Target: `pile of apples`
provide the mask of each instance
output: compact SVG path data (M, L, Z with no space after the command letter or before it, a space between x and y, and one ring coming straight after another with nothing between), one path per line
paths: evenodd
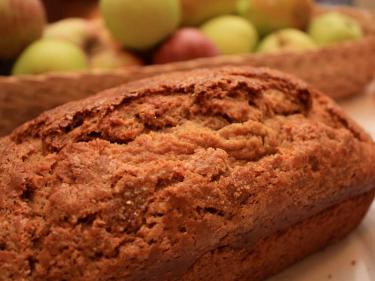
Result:
M128 65L159 64L212 56L251 53L273 53L283 51L300 51L309 50L345 41L361 39L363 35L360 25L352 18L336 12L330 12L313 18L314 0L156 0L99 0L99 10L102 18L94 21L82 19L65 19L47 26L43 7L39 0L2 0L0 7L0 62L11 66L11 73L15 75L34 74L49 72L72 71L94 68L115 68Z

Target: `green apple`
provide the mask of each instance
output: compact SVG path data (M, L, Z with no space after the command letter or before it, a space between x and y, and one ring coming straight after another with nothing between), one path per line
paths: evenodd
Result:
M80 48L73 44L62 40L46 39L41 39L30 45L20 56L14 65L12 73L15 75L34 74L39 74L49 72L60 72L73 71L85 69L88 67L86 56Z
M44 32L43 38L54 39L59 39L68 41L82 48L84 48L94 41L96 37L96 32L93 24L89 21L84 19L78 18L69 18L67 19L61 20L48 26Z
M42 3L38 0L0 0L0 59L5 60L14 58L26 47L32 42L40 38L42 34L46 21L45 12Z
M234 12L236 7L237 0L181 0L182 8L182 21L184 25L190 26L194 26L200 24L205 21L211 18L221 15L230 14Z
M226 55L232 54L247 53L253 51L257 43L258 39L258 35L256 30L254 26L248 21L238 16L230 15L225 15L210 20L204 24L201 28L202 32L212 41L219 50L220 53Z
M309 34L318 44L322 46L345 41L351 40L355 40L359 39L363 37L363 32L361 26L353 19L345 15L341 14L337 12L330 12L319 16L313 19L309 28Z
M280 30L267 36L258 46L258 52L265 53L271 53L283 51L301 51L318 48L317 47L316 43L305 33L299 30L295 29L283 29L285 30Z
M237 9L238 13L252 22L262 36L266 35L277 30L288 28L295 28L303 30L306 29L311 19L313 12L313 0L239 0L238 2Z
M143 64L141 59L130 53L125 51L119 51L112 49L102 49L100 50L96 50L92 55L90 59L90 67L94 69L114 69L127 66L138 66Z
M181 12L179 0L100 0L100 9L106 24L114 38L125 47L138 50L146 50L152 48L172 33L173 33L180 23Z

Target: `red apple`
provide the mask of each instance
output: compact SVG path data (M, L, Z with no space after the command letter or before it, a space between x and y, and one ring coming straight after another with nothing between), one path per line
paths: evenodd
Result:
M40 0L0 0L0 59L6 60L15 58L21 51L31 43L41 37L46 21L44 8Z
M172 62L189 60L197 58L206 57L210 57L218 55L219 51L216 47L199 29L193 28L182 28L173 34L155 53L153 57L153 62L156 64L162 64Z

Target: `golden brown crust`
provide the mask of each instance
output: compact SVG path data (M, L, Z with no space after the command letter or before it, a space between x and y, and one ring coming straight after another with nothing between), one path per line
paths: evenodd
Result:
M180 280L203 253L227 245L235 245L241 236L245 235L250 246L260 241L343 202L371 191L375 186L375 148L371 139L328 98L309 88L306 84L287 75L263 69L241 68L227 68L219 70L202 70L166 75L136 82L104 92L83 101L70 103L44 114L14 131L12 135L0 140L0 223L0 275L5 280L21 279L30 280Z
M246 238L242 237L241 244L234 247L226 246L209 251L200 257L183 277L180 281L208 280L243 281L256 281L263 280L272 275L277 273L288 266L298 261L304 257L335 242L340 240L344 237L356 227L366 213L374 197L374 192L371 192L343 202L295 225L283 231L278 232L258 242L254 245L250 244L246 244Z

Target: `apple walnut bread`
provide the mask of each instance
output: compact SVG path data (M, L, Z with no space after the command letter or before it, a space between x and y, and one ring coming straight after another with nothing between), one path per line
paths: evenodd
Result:
M0 140L0 280L133 280L262 280L311 253L343 237L359 224L374 197L375 179L375 146L370 138L328 98L293 78L270 70L245 68L227 68L219 70L199 70L183 73L175 73L128 84L78 102L72 102L45 113L15 130L11 135Z

